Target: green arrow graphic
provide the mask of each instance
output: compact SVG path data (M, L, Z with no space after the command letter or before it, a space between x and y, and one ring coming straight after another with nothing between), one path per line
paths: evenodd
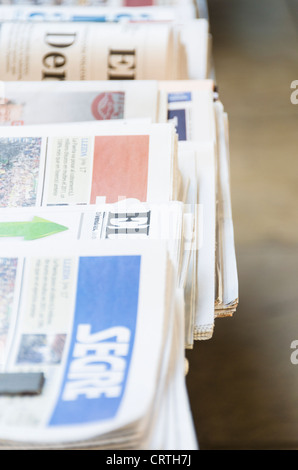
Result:
M32 221L22 222L0 222L0 237L24 237L24 240L34 240L67 230L69 229L62 225L60 225L42 218L34 216Z

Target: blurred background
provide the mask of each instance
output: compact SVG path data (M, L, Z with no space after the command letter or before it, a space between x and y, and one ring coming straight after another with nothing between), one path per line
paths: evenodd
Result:
M291 364L291 343L298 338L298 104L291 104L291 82L298 79L298 0L209 0L210 27L213 38L213 56L220 97L229 116L233 214L240 290L240 304L233 318L217 319L213 339L196 343L194 349L187 354L190 364L187 381L192 410L200 448L204 450L215 449L298 449L298 365Z

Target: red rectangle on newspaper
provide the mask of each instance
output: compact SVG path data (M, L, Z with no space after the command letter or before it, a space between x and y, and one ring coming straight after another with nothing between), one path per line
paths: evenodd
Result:
M133 135L131 136L103 136L95 137L94 155L91 196L91 204L96 203L96 197L106 197L106 203L114 203L123 198L134 198L144 202L147 198L148 171L149 149L149 135Z
M125 0L124 5L124 6L129 7L134 7L149 6L153 6L154 4L154 0Z

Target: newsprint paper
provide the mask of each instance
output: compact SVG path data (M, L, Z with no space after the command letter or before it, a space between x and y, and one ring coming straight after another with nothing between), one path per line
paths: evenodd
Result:
M180 37L182 33L170 23L107 23L71 22L23 22L5 21L0 24L0 58L1 78L6 81L19 80L105 80L152 79L163 80L188 78L187 61L183 44Z
M43 374L44 381L38 393L30 394L7 391L0 396L0 436L2 448L44 448L196 449L197 445L185 387L184 366L183 311L174 267L168 255L167 244L161 241L101 240L82 244L78 241L59 244L54 242L46 254L43 247L20 241L10 244L9 240L0 244L1 299L1 318L4 330L1 340L1 370L7 374Z
M175 147L177 143L175 129L169 122L163 124L121 121L97 121L85 124L25 126L7 126L2 128L0 142L0 167L3 178L3 183L0 189L0 207L17 207L106 203L112 203L120 200L133 198L140 201L165 202L177 199L178 182Z

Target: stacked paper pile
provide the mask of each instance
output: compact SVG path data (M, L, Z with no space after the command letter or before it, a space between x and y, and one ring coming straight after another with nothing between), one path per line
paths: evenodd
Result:
M57 6L45 2L41 5L6 5L0 7L0 67L1 73L0 100L0 274L3 281L1 296L0 401L0 437L3 447L45 448L196 449L197 445L185 384L185 348L193 348L195 340L210 339L213 335L216 317L232 316L238 304L238 286L230 192L228 118L214 88L208 18L205 2L180 1L141 7L114 2L109 5L94 1L84 6L67 3Z
M156 7L151 13L151 7L136 9L121 8L110 10L106 7L93 9L78 7L28 7L4 6L0 15L0 66L3 80L78 80L155 79L159 80L193 78L207 78L209 65L209 44L208 21L203 18L196 18L194 6L187 4L186 11L174 7L160 10ZM200 44L200 48L194 48L192 44Z
M168 256L166 245L152 241L141 243L131 240L92 242L80 244L72 242L68 235L63 243L57 245L16 243L1 245L1 260L7 299L13 292L20 305L13 305L11 314L15 324L10 327L4 350L10 354L3 359L13 364L1 398L1 446L5 448L100 448L131 449L135 448L154 449L195 449L196 445L184 382L183 341L182 329L183 319L182 303L177 294L176 271ZM29 373L25 389L22 380ZM45 257L45 250L51 254Z

